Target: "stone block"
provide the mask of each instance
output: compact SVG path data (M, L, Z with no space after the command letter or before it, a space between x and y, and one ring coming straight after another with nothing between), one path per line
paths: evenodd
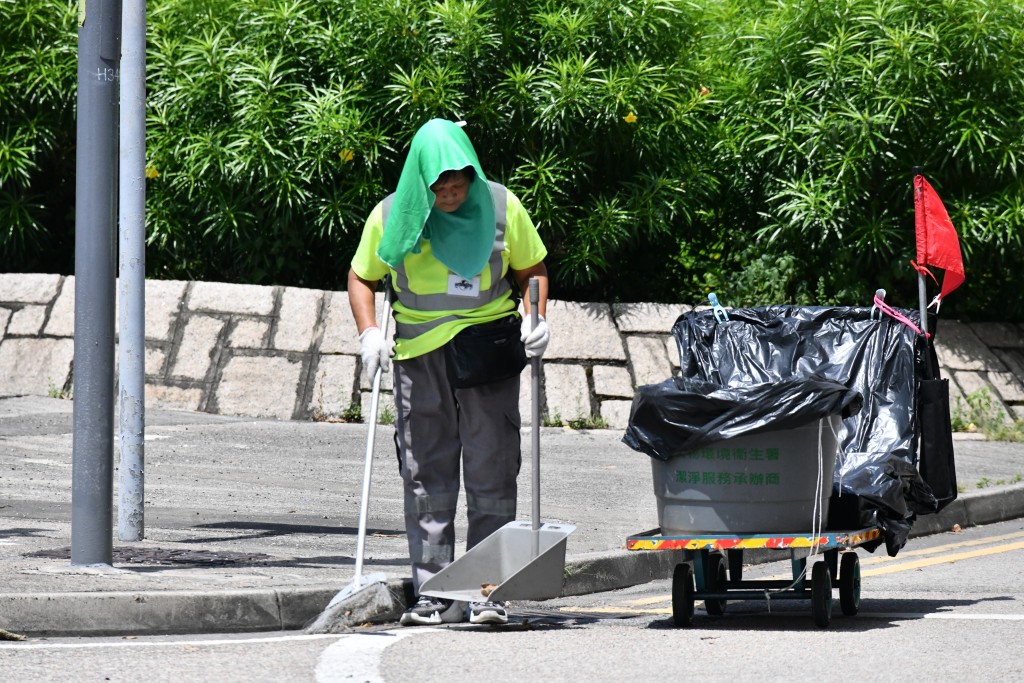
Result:
M324 418L337 418L349 409L353 399L353 392L356 385L356 357L347 355L320 355L315 368L313 395L307 409L311 415Z
M609 399L600 402L600 414L609 429L623 430L627 427L632 403L631 401Z
M210 282L195 282L188 297L187 308L192 311L200 311L262 315L269 315L274 311L273 287Z
M293 417L303 363L278 356L233 356L227 361L215 390L217 413L228 415L236 415L287 420ZM274 391L267 391L270 386Z
M75 278L72 276L64 278L60 291L51 309L44 331L45 335L64 337L74 337L74 331Z
M969 327L987 347L1024 349L1024 335L1020 326L1011 323L995 322L987 322L985 323L972 323ZM945 323L939 323L939 336L945 333Z
M595 395L599 397L623 397L631 399L634 394L630 373L626 367L601 365L593 365L592 373ZM608 402L604 401L601 406Z
M936 337L935 346L940 365L955 370L986 371L1007 371L1002 363L969 326L957 321L943 321Z
M986 378L984 374L971 371L955 371L954 376L956 381L964 395L962 406L962 410L967 410L966 396L973 394L983 389L987 390L992 400L993 409L1005 419L1009 419L1009 414L994 387Z
M995 353L1013 375L1024 381L1024 351L1014 350L1010 350L996 349Z
M187 322L181 342L174 355L171 376L202 381L206 377L221 331L225 325L224 321L207 316L198 315L190 318Z
M145 335L147 339L163 341L169 341L173 336L172 329L178 319L183 306L183 301L188 283L183 281L161 280L147 280L145 287Z
M532 425L532 364L529 362L520 375L519 405L520 407L521 425L525 427ZM542 367L541 391L538 400L540 404L540 411L543 416L544 412L543 373L543 362Z
M691 306L677 304L633 303L631 304L614 304L612 308L615 322L620 332L625 333L655 333L670 334L677 319L682 315L691 311Z
M326 294L322 291L289 287L284 289L281 295L281 303L277 325L272 345L273 348L287 351L308 351L312 345L322 303ZM349 329L350 333L355 335L354 323Z
M967 408L965 395L955 381L950 380L948 384L949 388L949 409L951 418L959 412L963 412Z
M988 374L988 379L1004 402L1024 402L1024 386L1019 379L1011 373L992 372Z
M553 364L549 363L544 365L544 386L548 418L553 420L557 418L564 422L575 419L592 417L589 386L585 367L577 364Z
M144 362L146 376L162 377L164 372L164 365L166 358L166 352L163 348L155 347L150 344L146 344Z
M994 393L993 388L980 373L972 371L957 371L952 374L965 396L976 392L982 389L987 389L991 395Z
M234 328L230 334L228 345L233 348L261 349L266 347L265 341L270 329L270 323L265 320L242 319L237 321Z
M393 392L393 383L394 379L393 366L392 362L388 368L388 372L382 373L380 384L380 391ZM368 377L365 371L360 366L359 371L356 377L360 391L372 391L372 378ZM355 363L357 357L352 357ZM361 366L361 361L356 365Z
M195 387L183 387L147 382L145 389L145 399L147 406L156 409L198 411L203 397L202 389Z
M319 347L320 353L338 353L359 354L360 348L355 321L349 304L347 292L327 292L324 336ZM378 325L382 325L380 318L380 310L383 299L383 293L377 293L375 307ZM394 327L393 319L389 322L388 339L393 338Z
M11 336L37 336L42 330L45 318L46 311L46 307L42 305L27 305L12 313L7 329L7 334Z
M7 325L12 315L12 310L5 307L0 307L0 339L1 341L6 334Z
M53 390L62 390L69 378L74 354L74 344L72 339L44 338L7 338L0 345L0 396L12 396L25 395L46 396Z
M392 394L381 391L378 397L378 407L377 424L393 425L396 413L394 398ZM360 393L360 401L362 421L367 424L370 418L372 398L372 392L366 391ZM383 452L385 448L388 456L393 455L394 451L386 445L382 446L378 446Z
M0 277L0 302L13 303L49 304L57 294L62 276L58 275L46 274L2 273Z
M665 336L629 335L625 340L633 370L633 376L637 386L660 383L671 376L673 372L673 365L670 359Z
M621 338L612 319L611 308L609 304L583 303L574 303L558 301L548 301L546 318L551 329L551 339L545 355L545 360L600 360L625 361L626 357Z

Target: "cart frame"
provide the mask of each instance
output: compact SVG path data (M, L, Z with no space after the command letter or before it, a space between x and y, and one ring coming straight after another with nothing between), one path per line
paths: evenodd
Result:
M859 557L855 552L844 552L882 539L882 531L878 526L854 530L832 531L815 534L782 533L758 534L664 535L659 528L628 537L626 547L632 551L663 550L683 550L686 561L675 566L672 579L672 615L677 626L692 626L695 600L703 600L708 615L723 615L728 599L810 599L813 619L818 627L827 628L831 621L834 586L838 589L842 614L852 616L859 612L861 581ZM789 549L793 580L744 580L742 573L742 554L745 549ZM814 551L821 551L822 561L812 564L809 582L806 573L807 561Z

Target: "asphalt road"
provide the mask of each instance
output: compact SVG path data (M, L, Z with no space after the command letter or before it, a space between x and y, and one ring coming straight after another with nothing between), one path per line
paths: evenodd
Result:
M130 638L38 639L25 643L0 643L0 668L6 681L59 681L283 681L326 683L337 681L504 681L567 681L676 680L695 676L708 681L787 681L797 677L824 677L837 681L948 680L1020 681L1024 675L1024 572L1024 519L915 539L895 558L860 551L863 577L861 612L855 617L843 617L837 607L830 629L817 628L804 601L775 602L770 609L761 601L730 603L723 617L710 617L698 606L692 628L677 628L671 618L670 581L662 580L620 590L548 601L528 622L499 628L461 625L441 628L378 627L340 636L302 636L294 633ZM748 567L748 578L783 577L791 573L788 561Z

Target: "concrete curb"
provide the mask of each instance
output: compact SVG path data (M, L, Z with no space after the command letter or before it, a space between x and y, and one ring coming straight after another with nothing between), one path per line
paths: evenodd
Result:
M301 630L312 622L343 585L327 587L214 591L82 592L41 594L37 593L0 595L0 626L14 633L39 636L157 635ZM567 558L563 596L581 595L618 589L670 577L675 565L686 560L684 551L619 551L588 554ZM910 537L920 537L949 531L957 524L964 528L1024 517L1024 483L984 491L963 494L939 514L920 517L915 523ZM387 586L396 595L402 595L408 580L390 579ZM751 554L752 564L779 558L776 556Z
M1024 516L1024 484L1014 484L982 491L961 494L958 498L937 514L921 516L915 522L910 534L912 538L950 531L956 524L963 528L994 523Z

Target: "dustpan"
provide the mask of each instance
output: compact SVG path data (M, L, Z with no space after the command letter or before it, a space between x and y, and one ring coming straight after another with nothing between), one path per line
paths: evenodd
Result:
M540 426L540 357L531 358L532 393L532 521L515 520L504 525L420 586L421 595L468 602L520 600L539 600L558 597L562 592L567 538L575 529L574 525L558 523L541 523L540 518L539 430ZM531 277L529 288L532 321L535 329L538 319L539 282ZM484 585L495 587L485 596L482 590Z

